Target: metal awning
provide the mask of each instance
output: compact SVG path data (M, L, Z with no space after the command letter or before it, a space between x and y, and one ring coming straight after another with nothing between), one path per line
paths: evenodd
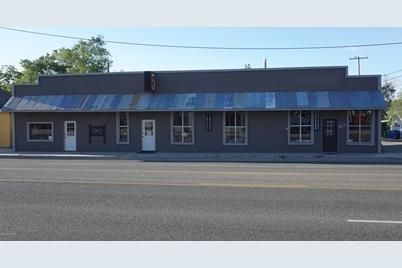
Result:
M262 92L232 93L181 93L151 94L147 93L141 94L89 95L51 95L29 96L13 96L4 106L2 111L11 112L96 112L119 111L181 111L186 110L199 111L206 110L210 111L233 110L296 110L339 110L362 109L386 109L386 103L381 92L377 90L341 91L284 91Z

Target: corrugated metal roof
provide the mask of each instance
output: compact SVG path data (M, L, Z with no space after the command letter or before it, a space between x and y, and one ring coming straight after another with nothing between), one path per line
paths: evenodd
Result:
M232 93L207 93L151 94L146 93L142 94L98 95L50 95L13 97L7 102L3 108L4 111L18 112L48 112L53 111L64 112L83 112L118 111L164 111L187 110L279 110L302 109L306 110L335 109L385 109L386 105L382 92L375 90L352 91L286 91L264 92Z

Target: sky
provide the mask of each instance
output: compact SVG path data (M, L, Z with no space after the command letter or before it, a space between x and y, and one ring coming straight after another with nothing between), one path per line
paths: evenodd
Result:
M368 56L368 60L361 60L361 74L385 74L402 69L402 45L377 47L310 50L288 50L284 51L272 50L260 51L240 50L208 50L148 47L108 44L107 48L111 53L113 61L110 71L177 70L200 69L233 69L244 68L245 64L250 64L252 68L262 68L265 57L269 67L334 66L349 66L349 74L353 75L357 74L357 62L348 60L352 56ZM205 46L256 47L284 47L341 45L392 42L402 41L402 28L266 28L262 27L248 28L150 28L81 27L15 27L20 29L72 36L87 37L103 35L106 40L147 43ZM11 64L18 67L21 59L34 59L55 49L74 45L78 41L53 37L48 37L4 30L0 28L0 65ZM398 88L402 88L402 78L393 80ZM388 77L394 77L402 74L398 72Z

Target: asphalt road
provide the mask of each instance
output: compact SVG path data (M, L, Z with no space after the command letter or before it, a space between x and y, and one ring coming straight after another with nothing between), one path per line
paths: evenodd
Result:
M0 240L402 240L402 165L283 164L245 163L175 163L102 160L58 160L0 159Z

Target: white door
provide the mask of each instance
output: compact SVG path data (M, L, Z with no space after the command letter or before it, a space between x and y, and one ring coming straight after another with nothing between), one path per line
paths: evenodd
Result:
M155 120L142 120L142 151L155 151Z
M64 128L64 147L65 151L76 151L76 122L74 121L65 121Z

